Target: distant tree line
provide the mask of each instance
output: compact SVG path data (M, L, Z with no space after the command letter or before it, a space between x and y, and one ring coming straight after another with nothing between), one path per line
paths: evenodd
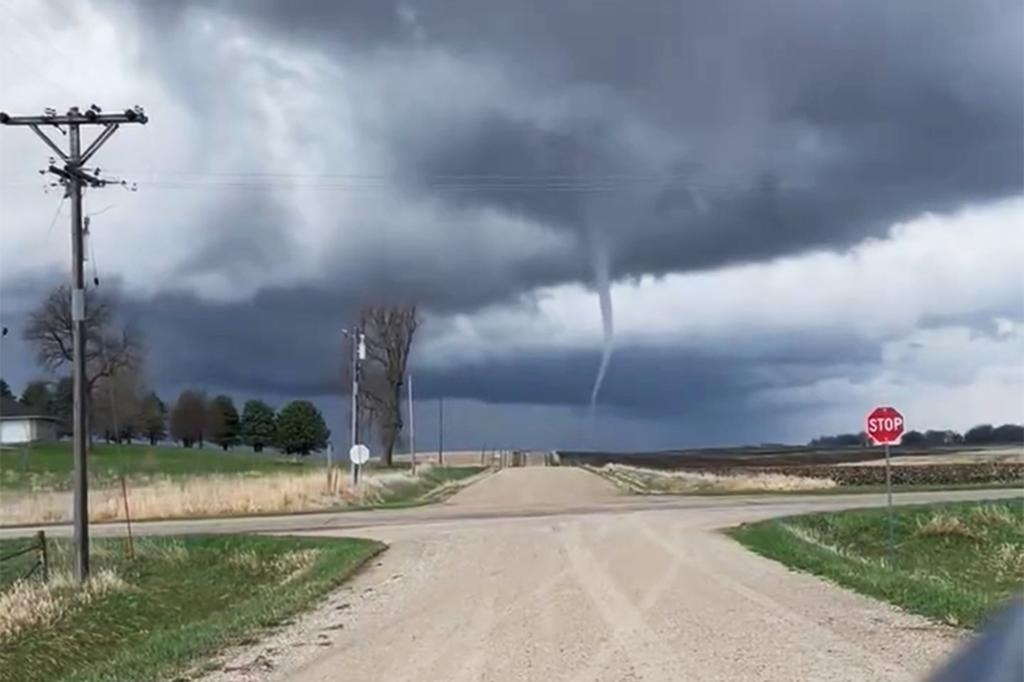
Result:
M326 448L330 433L321 412L308 400L291 401L277 412L262 400L247 400L240 415L231 397L223 394L209 400L204 392L193 389L184 390L170 409L154 391L144 389L136 377L122 372L116 381L99 383L91 401L90 422L92 434L108 442L131 442L142 438L152 444L170 439L187 448L212 443L226 450L239 445L251 446L257 453L271 446L290 454L306 454ZM69 433L72 404L71 381L68 376L56 381L32 380L26 385L20 398L14 396L5 380L0 386L0 395L28 406L40 415L53 416L59 421L61 436Z
M202 391L187 388L179 396L169 415L170 437L185 447L203 446L204 442L211 442L226 450L241 444L249 446L258 452L267 447L275 447L289 454L306 454L326 448L330 432L320 411L308 400L296 400L288 403L276 413L268 404L260 400L247 400L240 415L231 396L219 395L210 400Z
M829 448L840 447L863 446L867 444L867 434L862 432L860 433L847 433L828 436L820 436L811 440L808 445L812 447Z
M218 395L211 400L201 391L185 389L170 408L144 381L144 346L141 336L119 319L116 301L93 287L86 291L85 346L89 430L92 436L116 443L144 439L153 444L170 438L188 448L210 442L226 450L244 443L258 452L271 445L288 453L305 454L325 448L330 434L320 411L307 400L292 401L277 412L260 400L247 401L240 416L230 396ZM62 284L49 292L38 308L28 314L22 334L35 352L38 365L52 373L70 370L73 329L70 287ZM32 380L25 387L20 398L16 398L5 380L0 380L0 391L5 399L16 399L39 414L57 418L59 435L70 435L73 404L73 380L66 374L53 381Z
M209 400L203 390L185 389L171 407L145 385L143 338L120 318L116 300L94 286L85 291L85 381L89 411L87 419L90 436L117 442L145 439L154 444L169 438L189 447L211 442L226 450L243 443L257 451L272 446L289 453L305 454L325 448L330 433L319 410L310 401L292 401L277 412L260 400L247 401L240 415L229 395L218 395ZM420 322L415 305L370 306L361 311L360 419L375 431L383 447L382 460L388 467L404 427L401 405L411 343ZM71 289L65 284L51 290L36 309L28 314L22 333L35 352L37 364L52 374L65 374L54 381L34 380L25 387L20 401L58 420L60 435L70 435L74 385L69 375L72 359L73 320L71 310ZM14 397L5 381L0 388L7 399Z
M961 434L953 430L927 430L923 432L915 430L908 431L902 436L901 444L915 446L931 446L965 444L972 445L1007 444L1024 445L1024 425L1007 423L999 426L984 424L975 426ZM865 432L816 437L807 444L812 447L838 447L869 446L870 442Z

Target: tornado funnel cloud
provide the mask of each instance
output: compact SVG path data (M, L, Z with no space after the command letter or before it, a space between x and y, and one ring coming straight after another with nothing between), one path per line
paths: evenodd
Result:
M595 286L598 296L602 322L603 338L603 345L600 363L590 396L590 408L592 414L595 410L598 397L606 374L613 350L614 334L614 327L613 308L611 296L608 257L606 248L599 244L594 248L593 259Z

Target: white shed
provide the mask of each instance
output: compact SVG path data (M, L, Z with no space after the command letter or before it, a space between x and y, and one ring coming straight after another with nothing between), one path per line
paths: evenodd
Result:
M57 440L58 419L6 398L0 402L0 445L11 445L45 441L53 441Z

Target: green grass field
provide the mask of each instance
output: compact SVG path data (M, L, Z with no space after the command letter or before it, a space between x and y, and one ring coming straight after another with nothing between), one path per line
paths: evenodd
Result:
M300 470L305 467L322 467L321 460L298 460L279 455L253 452L240 449L225 451L212 447L188 449L174 446L122 445L94 444L89 461L89 475L91 480L100 485L114 481L122 475L138 479L158 475L179 476L250 472L265 473ZM72 484L72 456L70 443L31 444L26 450L21 448L0 450L0 489L68 490Z
M170 679L201 666L211 654L252 637L262 628L275 624L306 608L338 585L384 546L369 540L242 536L185 536L136 540L136 559L128 560L123 539L94 540L93 574L97 578L86 591L58 573L46 588L37 581L13 582L27 571L35 557L27 555L0 565L0 681L138 682ZM68 544L63 539L49 542L53 563L68 566ZM0 540L0 556L24 545L26 541Z
M891 602L919 614L954 625L976 627L991 610L1024 587L1024 499L1005 501L960 503L895 508L894 513L894 550L890 558L887 546L887 516L885 510L863 510L786 518L742 525L728 533L755 552L798 570L810 572L862 593Z

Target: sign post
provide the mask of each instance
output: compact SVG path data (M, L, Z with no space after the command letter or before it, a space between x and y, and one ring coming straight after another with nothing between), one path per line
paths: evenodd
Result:
M357 487L359 480L359 473L361 465L369 461L370 453L368 447L362 444L355 444L350 448L349 457L352 464L353 487Z
M885 454L885 470L887 501L888 539L888 551L891 562L893 556L894 542L890 445L899 442L904 432L905 422L903 415L895 408L891 406L877 406L867 416L865 430L873 445L883 445Z
M328 442L326 452L327 460L327 490L328 494L332 494L334 489L333 484L333 443Z

